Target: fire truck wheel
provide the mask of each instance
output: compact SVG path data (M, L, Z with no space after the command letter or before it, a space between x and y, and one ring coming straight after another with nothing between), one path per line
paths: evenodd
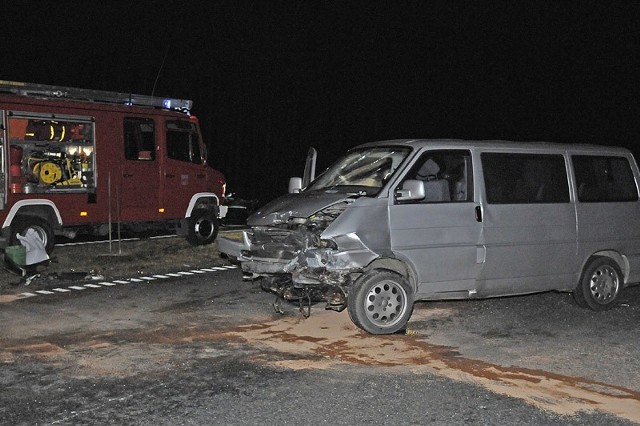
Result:
M212 211L204 209L198 209L193 211L189 219L189 228L187 236L187 241L193 245L204 245L213 243L217 236L219 227L218 222Z
M25 235L28 229L34 229L43 242L48 255L53 251L55 244L55 239L51 225L45 220L36 216L18 216L13 221L11 225L11 233L10 244L15 245L21 244L19 239L17 238L16 234Z

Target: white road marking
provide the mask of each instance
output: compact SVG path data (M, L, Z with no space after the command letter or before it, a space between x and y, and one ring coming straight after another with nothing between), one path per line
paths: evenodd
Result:
M102 244L109 243L109 240L104 240L102 241L98 241L78 242L74 242L59 244L55 245L61 247L64 246L90 245L95 244ZM111 240L111 243L123 242L128 241L138 241L142 239L134 237L133 238L115 239ZM154 236L148 238L150 239L174 238L178 235L163 235L159 236Z
M222 267L215 266L210 268L204 268L197 270L185 271L181 271L174 273L159 274L151 276L144 276L136 278L129 278L127 281L123 280L115 280L111 282L103 281L97 284L86 283L81 286L78 285L70 286L66 288L54 288L50 290L34 290L34 293L28 292L20 293L18 298L25 298L34 297L40 295L50 295L60 293L72 292L70 290L85 290L88 288L98 288L115 286L117 284L127 284L133 282L153 281L159 278L166 279L173 277L177 278L210 272L226 271L232 269L236 269L236 266L228 266L226 265ZM69 245L80 244L84 244L82 243L69 244Z

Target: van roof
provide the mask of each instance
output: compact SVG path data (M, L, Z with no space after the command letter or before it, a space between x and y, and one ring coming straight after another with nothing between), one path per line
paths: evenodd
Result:
M388 140L371 142L362 144L357 147L381 146L398 145L409 146L415 149L420 149L426 147L431 147L439 149L469 149L473 148L524 151L546 151L559 152L570 151L604 152L624 154L631 153L628 149L616 146L608 146L592 144L581 144L559 143L539 141L531 141L525 142L498 140L473 140L451 139L397 139L393 140Z

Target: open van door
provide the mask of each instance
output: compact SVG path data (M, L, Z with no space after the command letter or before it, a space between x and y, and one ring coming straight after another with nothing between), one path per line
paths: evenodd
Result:
M306 188L315 178L316 161L317 157L317 151L315 148L311 147L308 152L306 160L302 183L302 188Z
M289 193L299 193L303 189L307 187L315 178L315 172L316 164L317 152L315 148L311 147L308 152L305 163L305 167L303 177L291 177L289 181L289 185L288 190Z

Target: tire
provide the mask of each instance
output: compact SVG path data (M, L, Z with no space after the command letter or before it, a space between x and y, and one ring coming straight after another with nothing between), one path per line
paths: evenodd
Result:
M21 243L15 234L19 234L25 236L28 229L34 229L44 244L46 252L50 255L53 251L55 244L55 237L51 225L45 220L37 216L18 216L13 221L11 225L11 230L10 245L20 245Z
M618 298L623 287L623 276L619 267L616 262L607 257L596 257L586 265L577 288L573 292L574 299L579 306L591 309L595 311L601 311L609 309L617 305Z
M378 335L383 334L391 334L404 329L413 311L414 296L406 279L397 273L386 270L377 269L368 272L357 279L349 290L347 304L349 316L355 325L369 333Z
M188 232L186 238L189 243L193 245L204 245L213 243L218 235L219 225L213 211L204 209L197 209L192 212L192 214L188 220Z

